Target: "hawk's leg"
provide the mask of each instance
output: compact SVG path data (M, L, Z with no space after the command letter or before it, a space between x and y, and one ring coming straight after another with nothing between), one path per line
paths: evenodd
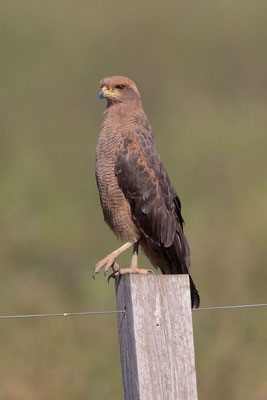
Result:
M138 267L138 254L139 246L139 242L136 242L133 247L133 252L131 262L130 268L133 269L137 269Z
M105 269L105 273L107 272L110 267L114 265L114 269L117 270L119 269L118 265L115 261L118 256L125 251L134 244L135 246L135 242L133 241L129 241L108 255L103 259L97 263L94 269L93 274L93 278L95 278L95 274L96 274L105 266L104 271Z
M121 269L116 266L113 266L114 273L112 275L111 274L109 278L113 277L116 278L117 276L129 273L136 274L148 274L149 272L154 273L154 271L150 269L144 269L138 268L138 254L139 242L135 242L133 248L133 252L131 262L131 264L129 268L125 268Z

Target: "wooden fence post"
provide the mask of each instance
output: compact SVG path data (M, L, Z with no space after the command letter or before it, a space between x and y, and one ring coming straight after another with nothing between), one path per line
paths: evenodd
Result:
M195 365L189 280L187 275L146 275L128 274L120 277L116 284L117 310L126 310L126 313L118 314L118 326L124 396L124 400L197 400L197 391Z

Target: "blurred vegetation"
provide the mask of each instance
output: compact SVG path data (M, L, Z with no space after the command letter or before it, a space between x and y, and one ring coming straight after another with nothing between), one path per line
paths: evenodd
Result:
M115 308L114 285L99 275L94 282L90 276L93 265L119 244L103 221L94 175L95 144L105 104L96 102L99 80L105 76L123 74L135 80L142 95L144 107L154 130L159 151L182 201L187 234L192 250L192 274L199 290L203 306L242 304L266 302L267 172L267 111L267 45L267 2L242 0L217 2L211 0L197 1L112 1L15 1L2 0L0 6L0 100L1 123L0 168L0 314L39 313L78 311L110 310ZM111 315L67 319L19 320L2 321L0 332L0 374L1 398L11 400L122 399L116 317ZM199 399L262 400L267 399L267 321L265 309L240 310L193 313L199 394ZM121 257L120 265L127 265L130 253ZM146 259L142 257L142 265L147 265Z

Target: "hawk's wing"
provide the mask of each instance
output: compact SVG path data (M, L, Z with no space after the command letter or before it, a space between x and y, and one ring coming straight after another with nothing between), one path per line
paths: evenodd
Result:
M128 200L131 207L132 215L141 231L155 246L160 248L164 255L174 267L174 273L188 273L189 261L189 248L185 237L183 233L183 219L181 215L181 204L177 194L171 183L166 170L157 152L153 139L153 135L150 129L143 127L131 133L127 132L123 135L118 147L116 158L115 172L117 177L119 186Z

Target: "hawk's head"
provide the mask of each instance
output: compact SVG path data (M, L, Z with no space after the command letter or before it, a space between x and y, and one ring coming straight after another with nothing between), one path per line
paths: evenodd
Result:
M114 76L112 77L108 77L101 80L100 85L101 89L98 95L98 99L106 98L108 105L114 104L115 103L119 103L135 101L140 100L140 95L136 86L134 82L127 77L119 76Z

